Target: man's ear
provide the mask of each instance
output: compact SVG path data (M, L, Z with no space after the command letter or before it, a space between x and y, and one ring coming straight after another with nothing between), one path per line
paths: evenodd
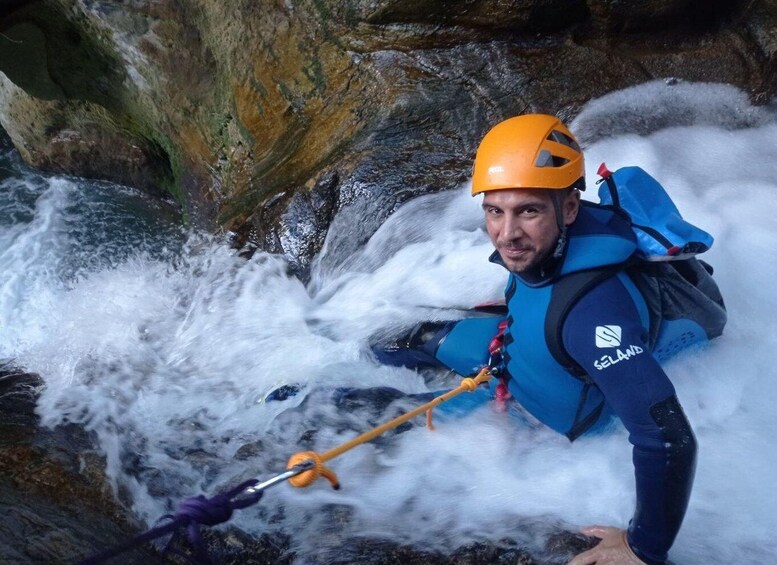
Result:
M570 194L566 198L562 206L564 225L569 225L574 222L579 211L581 195L579 190L572 190Z

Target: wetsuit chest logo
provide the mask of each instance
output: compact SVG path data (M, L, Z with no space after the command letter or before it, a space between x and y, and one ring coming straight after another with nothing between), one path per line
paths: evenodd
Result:
M615 325L606 325L604 326L597 326L595 330L595 343L598 348L614 348L621 345L622 327Z

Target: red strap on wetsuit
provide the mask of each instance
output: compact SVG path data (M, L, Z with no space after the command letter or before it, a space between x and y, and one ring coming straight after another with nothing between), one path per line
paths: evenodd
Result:
M494 406L497 411L502 412L507 411L507 402L511 397L505 376L499 376L499 382L496 387L495 393ZM507 320L503 320L498 326L498 331L496 335L491 341L489 345L489 353L493 356L499 352L503 346L504 334L507 327Z
M488 346L489 352L492 355L499 351L503 345L504 333L507 327L507 320L504 320L499 323L498 327L498 331L494 338L491 341Z

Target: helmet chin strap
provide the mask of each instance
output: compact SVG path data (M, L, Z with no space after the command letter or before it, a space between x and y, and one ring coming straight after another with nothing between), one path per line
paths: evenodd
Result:
M567 236L567 226L561 226L560 231L556 246L552 255L553 258L558 258L562 257L564 250L566 246Z
M537 275L540 281L556 272L560 269L561 265L560 259L563 257L567 243L567 235L568 231L567 227L564 223L561 202L561 196L558 191L553 191L551 198L554 208L554 212L559 232L555 247L552 253L548 254L544 259L537 267Z
M553 193L552 198L556 219L557 225L559 229L559 234L556 246L552 254L552 257L557 259L562 257L567 241L567 227L564 223L560 199L560 195L557 193Z

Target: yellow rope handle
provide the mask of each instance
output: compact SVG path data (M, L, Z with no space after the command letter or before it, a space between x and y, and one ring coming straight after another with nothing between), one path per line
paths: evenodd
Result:
M340 488L335 474L322 464L344 453L357 446L369 441L427 411L427 423L431 425L431 412L433 408L463 392L472 392L481 384L486 382L492 378L490 367L486 366L473 378L465 378L457 388L435 398L431 401L394 419L356 437L320 455L313 451L301 452L291 456L286 469L290 469L295 465L311 460L316 464L314 468L289 479L290 483L296 487L306 487L313 483L320 475L328 479L334 488Z

